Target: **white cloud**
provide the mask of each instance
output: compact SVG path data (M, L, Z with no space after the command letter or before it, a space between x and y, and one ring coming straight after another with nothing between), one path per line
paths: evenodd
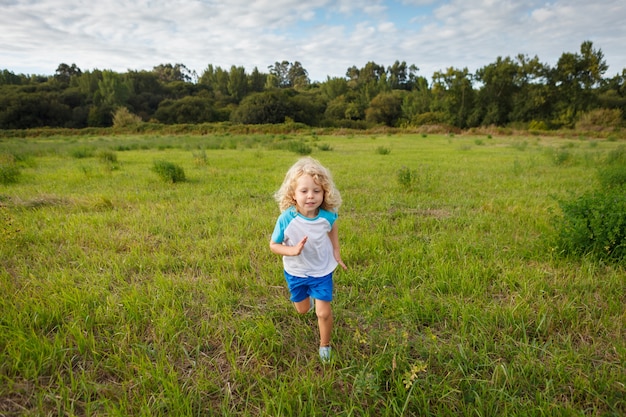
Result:
M140 0L132 2L113 0L90 2L83 0L15 0L3 5L0 17L0 68L20 73L52 74L60 63L75 63L82 69L112 69L117 71L148 69L163 63L181 63L200 73L210 64L227 68L234 65L266 71L268 65L284 60L301 62L313 79L323 81L328 76L343 76L350 65L362 66L370 60L387 67L397 59L420 67L419 74L430 78L433 72L450 67L477 69L494 61L499 56L536 55L544 62L554 65L563 52L577 52L583 41L590 40L604 52L612 75L626 67L626 51L622 44L626 36L626 3L621 0L603 0L592 2L579 0L533 1L517 2L501 0L452 0L444 2L429 0L312 0L304 2L297 0L169 0Z

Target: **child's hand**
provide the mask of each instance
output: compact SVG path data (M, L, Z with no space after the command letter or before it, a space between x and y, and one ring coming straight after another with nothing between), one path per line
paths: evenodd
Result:
M305 236L298 244L292 247L294 251L294 252L292 255L292 256L296 256L300 255L308 238L308 236Z
M342 260L340 255L339 250L334 250L334 257L335 259L341 267L345 270L347 270L347 267Z

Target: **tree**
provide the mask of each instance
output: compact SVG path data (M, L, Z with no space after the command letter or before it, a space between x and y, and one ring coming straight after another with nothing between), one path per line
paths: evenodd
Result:
M177 81L190 82L193 78L193 74L184 64L178 63L174 65L170 64L161 64L157 66L153 67L153 71L157 76L160 81L166 83Z
M229 78L227 84L228 91L230 95L236 103L240 102L247 94L248 90L248 78L246 74L245 69L241 67L232 66L229 74Z
M287 116L292 117L288 96L282 90L273 90L259 93L254 93L244 98L237 109L231 114L231 120L236 123L251 124L260 124L271 123L269 124L283 123Z
M603 75L608 68L601 50L594 50L592 42L586 41L581 44L580 53L563 53L559 59L556 68L551 72L550 83L555 93L555 106L553 120L556 125L572 127L580 113L596 106L595 95L592 88L601 83Z
M387 80L391 88L393 89L412 90L417 79L416 75L418 68L414 65L407 66L405 60L400 63L397 59L393 65L387 68Z
M249 92L262 92L266 83L267 75L260 73L257 67L255 67L249 77Z
M433 78L433 102L430 110L437 112L441 111L446 114L448 122L452 125L461 128L467 127L468 117L472 108L474 97L474 92L472 84L472 80L467 68L461 70L450 67L444 72L439 71L434 73Z
M309 85L310 81L308 77L308 73L301 64L301 63L297 61L292 64L288 61L285 60L281 62L275 62L275 64L268 67L270 71L270 75L274 76L276 81L276 86L280 88L287 88L291 87L298 88L303 88Z
M181 124L188 123L190 124L212 122L218 121L218 114L215 109L211 100L209 97L200 95L201 96L187 96L177 100L167 99L161 102L154 116L161 122L168 124Z
M322 83L320 88L325 98L329 100L332 100L343 95L347 93L349 88L347 80L343 78L333 78L327 77L326 82Z
M413 123L418 115L429 112L432 101L432 94L425 77L417 77L412 90L403 97L402 108L402 118L409 123Z
M126 104L131 92L129 84L121 75L112 71L102 71L102 78L98 83L98 89L95 101L97 105L107 106L111 108L115 108Z
M504 58L498 57L495 63L490 64L476 71L475 79L482 84L482 88L477 92L476 99L476 103L472 115L472 121L469 125L504 125L509 123L513 107L513 98L518 92L520 87L517 82L517 78L519 71L518 64L509 57Z
M269 73L275 77L277 85L277 87L283 88L292 86L291 81L289 75L289 71L290 63L285 60L281 62L275 62L275 64L268 66Z
M310 82L308 75L308 73L301 64L300 62L296 61L290 65L288 72L288 77L290 86L297 89L301 89L309 86Z
M80 76L83 72L74 63L70 66L62 62L57 68L55 73L54 78L62 83L69 84L72 78Z
M22 79L18 76L16 75L12 72L5 69L0 73L0 86L5 85L20 85Z
M376 124L381 123L391 127L396 125L402 114L402 98L400 95L393 92L384 92L381 93L373 99L369 107L366 111L366 120Z

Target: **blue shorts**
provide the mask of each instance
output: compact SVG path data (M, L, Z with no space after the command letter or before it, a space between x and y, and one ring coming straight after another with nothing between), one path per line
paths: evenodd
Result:
M333 272L323 277L300 277L294 276L284 271L285 276L289 290L291 294L290 300L293 302L298 302L302 301L308 297L330 302L333 298Z

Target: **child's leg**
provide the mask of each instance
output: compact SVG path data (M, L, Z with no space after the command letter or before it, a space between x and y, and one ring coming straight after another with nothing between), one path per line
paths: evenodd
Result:
M298 302L294 302L294 306L296 310L299 314L305 314L309 312L311 307L311 297L307 297L303 300Z
M315 308L318 319L318 323L320 335L320 347L329 346L330 344L331 337L333 325L333 318L332 314L331 303L327 301L316 299L315 301L316 303Z

